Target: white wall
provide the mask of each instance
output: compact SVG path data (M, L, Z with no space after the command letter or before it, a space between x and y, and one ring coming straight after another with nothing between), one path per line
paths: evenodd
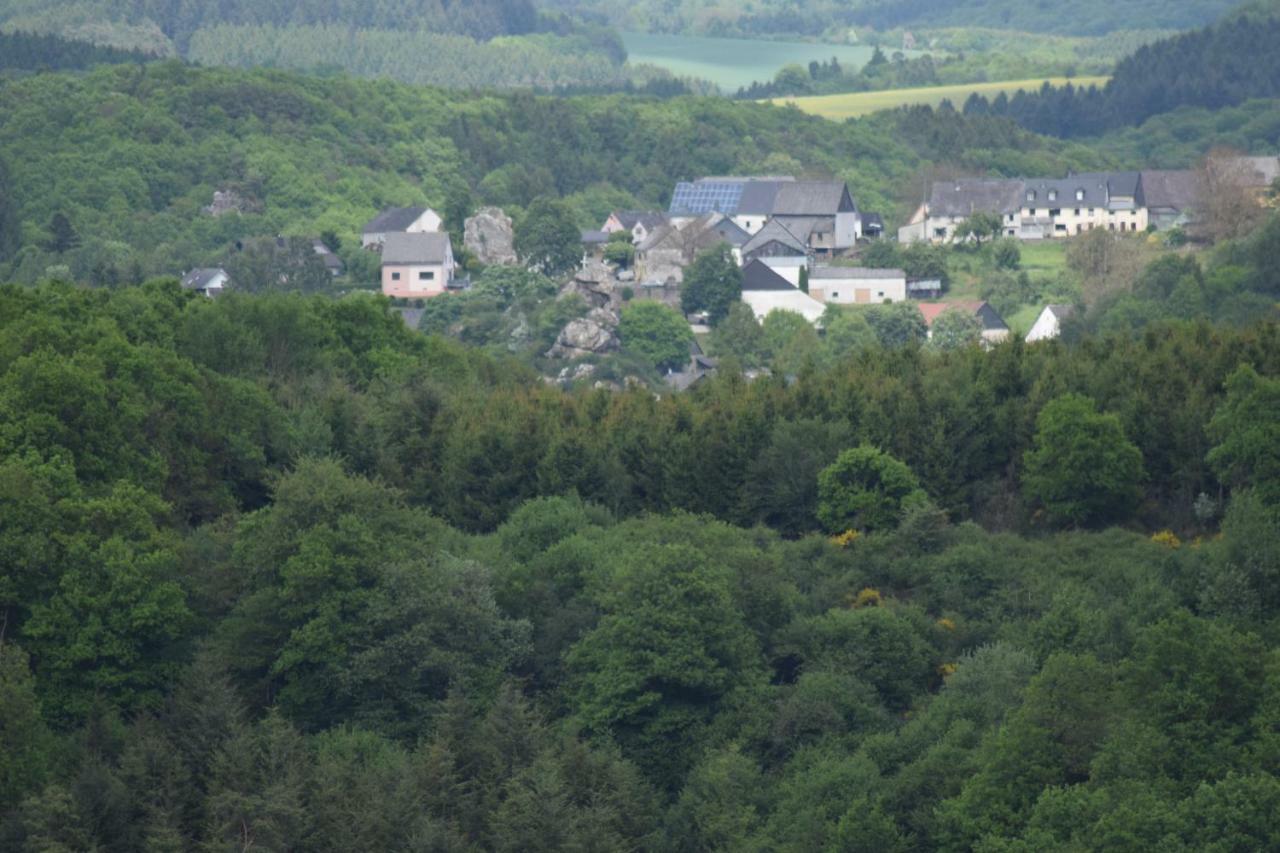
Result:
M888 279L883 278L863 279L857 278L827 279L811 279L809 286L811 295L827 303L844 304L882 304L886 299L892 302L901 302L907 300L905 277Z
M1041 313L1026 337L1028 343L1057 338L1060 333L1060 325L1056 316L1047 306Z
M742 296L743 301L750 306L757 318L762 321L772 310L786 310L801 314L811 323L819 320L825 311L825 305L797 289L790 291L745 291Z
M808 265L808 258L797 257L775 257L759 258L763 263L795 287L799 287L800 279L800 269Z

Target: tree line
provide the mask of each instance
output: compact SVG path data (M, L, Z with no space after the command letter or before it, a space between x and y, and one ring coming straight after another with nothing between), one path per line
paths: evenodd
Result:
M977 846L1134 846L1268 848L1280 835L1274 742L1276 559L1280 341L1274 321L1243 329L1168 322L1141 335L948 352L876 347L826 367L749 383L728 371L690 395L550 389L516 361L408 329L379 296L229 295L212 301L161 281L109 291L55 284L0 288L0 838L5 849L565 849L967 850Z
M1272 14L1250 13L1231 17L1220 24L1143 47L1118 64L1112 78L1104 88L1046 85L1037 93L1000 94L990 100L976 93L965 102L964 111L969 114L1005 116L1034 131L1065 138L1097 136L1111 130L1139 125L1151 117L1186 107L1213 109L1235 106L1254 98L1276 98L1280 93L1280 63L1273 46L1280 37L1280 18Z
M20 70L35 71L58 70L82 70L100 64L140 63L154 60L156 56L139 51L126 50L92 44L86 41L72 40L53 35L18 32L0 32L0 70Z

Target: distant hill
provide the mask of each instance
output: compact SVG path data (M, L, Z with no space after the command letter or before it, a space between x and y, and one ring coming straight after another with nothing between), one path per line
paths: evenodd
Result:
M76 28L107 23L128 26L154 25L183 52L193 34L203 28L221 25L296 25L341 24L356 29L410 30L466 35L480 40L532 32L538 25L538 14L530 0L368 0L220 0L211 3L206 0L0 0L0 25L7 29L24 29L60 33Z
M832 35L848 28L872 27L879 30L905 28L982 27L1029 32L1077 35L1102 35L1118 31L1188 29L1210 23L1240 4L1238 0L1195 0L1191 2L1169 2L1165 0L1079 0L1053 3L1023 0L800 0L765 0L729 6L717 0L685 0L677 5L663 0L539 0L542 7L600 16L620 28L668 32L690 32L708 35L762 36L788 34L813 36Z

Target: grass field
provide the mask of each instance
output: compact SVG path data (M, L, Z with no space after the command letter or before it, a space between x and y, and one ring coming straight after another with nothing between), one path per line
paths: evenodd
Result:
M826 62L835 56L843 67L861 69L870 59L874 50L869 47L813 43L716 38L648 33L622 33L630 63L642 63L666 68L678 77L694 77L710 81L727 91L734 91L755 81L765 82L772 80L778 70L789 63L807 66L810 61Z
M794 104L803 111L834 120L841 120L901 106L921 104L935 106L947 98L958 108L974 92L993 98L1001 92L1011 95L1020 90L1037 90L1046 81L1042 78L1017 81L1008 81L903 89L821 96L773 99L774 104ZM1070 82L1077 86L1104 85L1109 78L1103 77L1050 78L1048 82L1056 86Z

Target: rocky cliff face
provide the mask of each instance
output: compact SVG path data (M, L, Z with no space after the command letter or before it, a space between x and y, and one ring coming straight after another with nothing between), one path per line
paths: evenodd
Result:
M517 256L514 249L514 232L512 219L499 208L487 207L480 210L473 216L467 219L464 224L464 247L485 264L511 265L517 263Z

